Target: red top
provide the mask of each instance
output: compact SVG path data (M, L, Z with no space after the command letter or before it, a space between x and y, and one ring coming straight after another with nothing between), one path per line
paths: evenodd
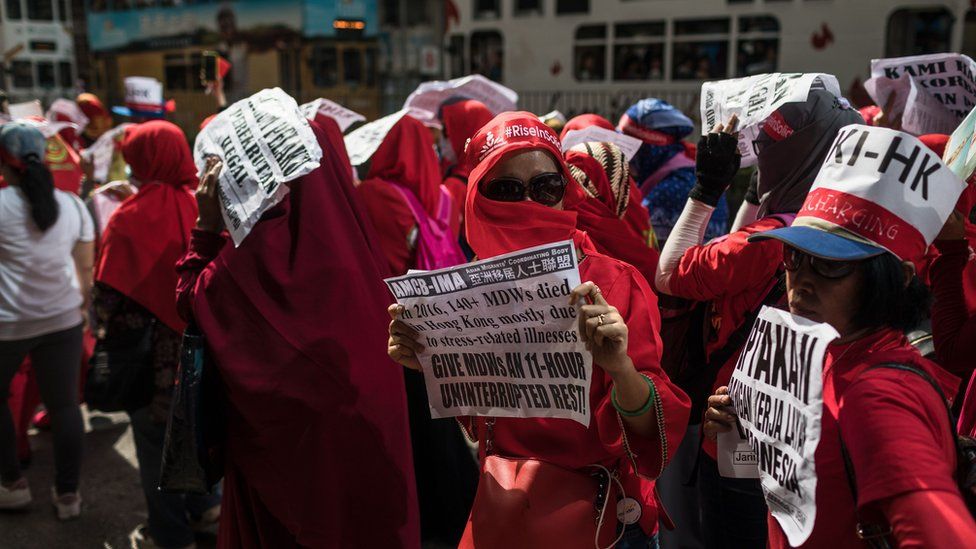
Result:
M886 363L911 364L923 369L939 382L947 395L954 395L959 380L920 356L899 331L884 329L848 344L829 346L824 367L823 409L821 438L815 454L817 476L816 497L816 516L813 531L803 547L840 549L865 547L856 535L856 515L840 449L839 439L841 431L856 473L859 505L870 520L884 523L887 518L872 515L872 505L914 492L933 491L960 498L953 476L956 462L955 444L952 439L946 406L928 382L916 373L887 369L864 370L874 365ZM769 516L769 548L790 547L779 524ZM976 547L975 527L963 543L958 539L947 547Z
M297 547L419 547L420 534L402 369L386 356L388 293L382 282L386 265L362 205L355 198L348 163L337 153L345 148L336 123L324 126L309 122L324 152L320 167L292 183L288 196L263 216L239 248L224 244L220 236L194 231L191 250L180 263L180 284L177 295L182 314L194 318L206 337L227 398L227 458L273 517L291 534ZM258 526L235 529L251 539L222 541L233 548L265 546Z
M180 129L170 122L158 120L136 125L127 129L122 148L123 155L132 170L132 176L141 183L139 192L126 199L113 213L102 236L94 280L108 285L140 304L174 331L182 332L186 325L177 313L173 295L177 284L176 263L188 248L190 232L199 212L191 189L196 181L196 170L186 138Z

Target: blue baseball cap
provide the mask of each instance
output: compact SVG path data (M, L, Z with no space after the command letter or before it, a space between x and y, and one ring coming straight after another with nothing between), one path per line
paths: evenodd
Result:
M23 169L25 159L32 155L41 160L45 157L47 142L44 136L35 126L22 122L9 122L0 126L0 156L4 162L8 163L19 169Z
M888 252L886 249L866 242L839 228L830 228L804 224L780 228L751 235L748 239L749 242L769 240L777 240L809 255L829 260L844 261L854 261L866 259Z

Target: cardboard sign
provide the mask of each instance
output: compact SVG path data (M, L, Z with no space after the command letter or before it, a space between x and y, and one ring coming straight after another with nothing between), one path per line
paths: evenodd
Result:
M591 415L589 394L593 359L580 338L575 306L569 304L568 295L580 282L574 242L566 241L527 249L460 266L387 279L387 286L405 310L401 319L420 333L425 350L418 357L423 368L432 418L474 416L567 418L588 427Z
M471 75L466 77L445 81L436 81L424 82L413 92L408 97L402 108L410 111L412 116L425 123L437 119L437 114L442 103L450 98L459 97L476 100L482 103L494 114L515 110L518 98L518 94L513 90L490 80L481 75Z
M401 118L407 114L407 110L402 110L364 125L358 128L344 137L345 144L351 165L355 167L366 163L381 145L386 136Z
M320 98L301 105L300 109L307 119L314 120L316 115L322 115L333 119L337 124L342 132L345 132L352 124L366 120L365 116L346 108L339 104L324 98Z
M596 126L590 126L583 129L569 131L562 140L562 151L564 152L581 143L594 142L608 142L617 145L623 153L628 161L631 160L640 148L643 143L638 139L621 133Z
M767 118L785 103L806 101L811 89L824 89L838 97L842 96L836 76L822 73L771 73L741 78L707 82L702 85L701 104L702 135L706 135L716 124L727 122L733 114L738 115L739 147L743 167L753 165L756 161L756 153L753 143Z
M238 247L266 210L281 201L287 193L287 187L283 185L309 173L318 167L323 153L309 124L294 99L278 88L264 89L250 97L237 102L219 114L198 134L194 148L194 157L197 169L203 171L208 155L217 155L223 160L218 189L226 226Z
M729 385L729 392L739 421L751 446L756 452L759 476L770 512L784 530L791 545L798 546L806 541L813 529L817 513L816 489L817 481L815 453L820 440L823 397L823 368L827 345L840 335L829 325L816 323L770 307L763 307L738 360Z

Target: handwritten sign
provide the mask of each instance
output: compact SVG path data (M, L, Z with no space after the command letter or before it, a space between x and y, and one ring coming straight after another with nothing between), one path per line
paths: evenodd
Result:
M783 529L792 547L801 545L811 534L817 514L816 490L817 484L815 453L820 440L823 396L823 367L827 345L840 335L830 325L816 323L777 309L763 307L736 365L729 387L729 393L747 439L757 455L759 475L770 512Z
M532 248L451 268L402 276L385 280L392 293L406 309L401 318L420 333L425 350L418 357L423 368L432 418L472 415L507 417L540 417L573 419L586 427L590 419L589 391L592 369L592 356L585 348L578 330L576 307L568 303L569 291L580 283L575 247L571 240Z

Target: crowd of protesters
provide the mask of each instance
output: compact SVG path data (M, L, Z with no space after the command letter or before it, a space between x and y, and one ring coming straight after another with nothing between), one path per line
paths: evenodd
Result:
M938 234L900 234L890 241L861 232L861 224L819 209L825 200L819 177L843 143L838 133L871 127L920 142L942 158L948 135L910 135L875 105L862 113L829 91L812 88L803 100L782 103L750 142L757 168L743 168L738 117L717 121L695 144L693 120L661 99L645 98L629 107L616 124L594 113L554 122L517 109L498 113L477 98L460 95L442 101L431 118L406 114L389 127L367 163L353 166L337 120L319 114L305 121L323 153L317 167L291 182L283 199L263 213L242 242L231 241L221 176L226 158L196 159L184 131L166 120L167 105L130 104L119 127L97 97L85 93L70 102L86 119L83 126L65 118L3 120L0 130L0 389L10 406L0 406L0 510L27 509L35 497L22 470L31 457L26 431L32 421L50 426L56 474L51 496L58 520L85 519L82 402L97 408L93 376L114 363L141 365L145 374L112 398L130 419L149 520L131 535L133 547L191 548L202 531L216 534L219 547L418 547L426 543L465 547L759 548L792 546L759 478L729 478L719 472L716 437L739 426L728 385L761 308L774 306L837 331L825 354L820 441L815 453L817 515L803 547L976 547L970 459L956 436L976 433L976 336L975 186L969 181ZM418 269L452 266L564 240L575 244L581 282L568 296L577 309L580 335L593 359L589 425L558 418L486 417L432 418L422 363L425 347L382 281ZM184 341L189 332L202 334L216 375L223 422L213 458L222 479L207 495L159 490ZM632 156L611 140L559 146L569 133L595 127L640 141ZM837 186L853 180L867 196L887 197L885 183L839 172ZM905 199L894 212L909 221L932 213ZM748 181L741 205L727 192L736 180ZM52 143L66 149L68 161L50 159ZM418 250L438 244L436 264ZM595 500L617 497L606 514ZM627 498L637 513L616 512Z

